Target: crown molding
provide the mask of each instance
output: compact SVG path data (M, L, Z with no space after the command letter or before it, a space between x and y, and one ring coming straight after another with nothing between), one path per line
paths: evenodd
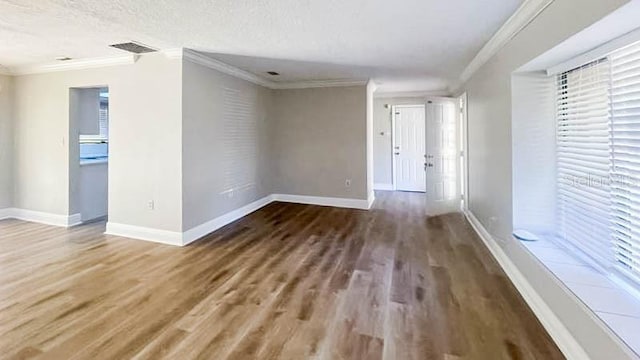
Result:
M170 59L182 59L183 57L183 48L171 48L173 49L168 49L160 50L160 52Z
M329 80L322 80L291 82L275 82L210 57L196 51L184 48L174 48L159 51L168 59L183 59L221 72L234 77L245 80L258 85L272 89L296 89L330 87L361 86L367 85L368 80L355 80L351 79ZM124 55L126 56L81 59L62 62L44 64L20 66L8 68L0 67L0 74L13 75L23 75L94 68L110 66L132 64L136 62L141 55Z
M464 70L461 75L458 84L450 89L455 90L469 80L474 73L492 57L507 43L514 37L532 21L547 7L555 0L525 0L519 8L515 12L499 29L477 54Z
M270 88L273 88L274 82L265 79L247 71L238 68L195 51L186 48L182 50L182 58L192 62L221 72L250 82L259 85Z
M62 62L44 64L20 66L8 68L11 75L23 75L63 71L87 69L120 65L134 64L138 59L140 55L124 55L124 56L93 58L73 60Z
M182 58L192 62L221 72L234 77L245 80L258 85L272 89L298 89L311 88L334 87L357 86L365 86L369 80L338 79L340 80L321 80L290 82L275 82L264 78L247 71L192 50L186 49L171 49L162 52L169 58Z
M383 92L379 93L379 92L374 93L374 98L397 98L420 97L447 97L451 94L446 90L436 90L434 91L418 91L396 92Z
M316 80L310 81L288 82L274 82L272 89L297 89L314 88L337 87L362 86L366 86L369 80L353 80L345 79L343 80Z

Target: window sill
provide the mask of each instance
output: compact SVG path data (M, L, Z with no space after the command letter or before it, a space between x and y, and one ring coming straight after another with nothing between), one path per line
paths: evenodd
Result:
M640 353L640 300L629 293L622 287L594 268L556 244L552 241L544 239L535 242L521 241L525 248L541 262L571 291L638 355Z

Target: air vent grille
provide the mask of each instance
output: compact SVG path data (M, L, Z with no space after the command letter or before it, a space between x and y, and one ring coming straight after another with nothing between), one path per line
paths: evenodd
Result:
M153 52L157 51L157 50L136 42L129 42L125 43L113 44L109 46L112 47L133 53L138 54Z

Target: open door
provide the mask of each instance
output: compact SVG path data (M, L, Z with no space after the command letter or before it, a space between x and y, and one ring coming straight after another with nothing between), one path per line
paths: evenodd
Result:
M437 215L445 213L459 211L461 202L460 169L459 163L460 143L457 99L441 99L428 101L426 105L426 185L427 211L428 215Z

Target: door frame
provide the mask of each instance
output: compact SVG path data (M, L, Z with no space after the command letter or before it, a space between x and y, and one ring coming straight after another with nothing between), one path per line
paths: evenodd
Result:
M459 110L459 115L461 138L461 148L462 166L460 170L460 177L462 193L462 198L461 211L468 211L469 197L469 176L468 151L469 147L468 140L468 96L466 92L464 92L458 96Z
M391 137L392 139L391 144L392 172L392 190L397 192L396 169L396 154L395 156L396 144L395 130L396 124L396 109L403 108L411 108L420 107L423 109L425 122L425 130L426 128L426 101L421 104L409 104L391 105ZM426 132L421 135L425 138L425 145L426 143Z

